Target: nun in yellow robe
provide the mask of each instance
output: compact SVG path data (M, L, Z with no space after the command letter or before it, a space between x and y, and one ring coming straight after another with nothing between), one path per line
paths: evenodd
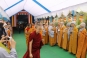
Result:
M81 58L86 58L87 52L87 33L86 31L86 36L83 47L82 51L81 55L82 53Z
M78 45L76 57L79 58L81 58L82 52L84 48L83 45L84 47L84 43L86 38L86 34L85 23L81 23L80 25L80 29L78 33ZM83 56L82 58L84 58ZM83 52L83 54L84 54L84 53Z
M63 22L60 22L60 28L58 30L59 35L58 40L58 46L61 47L62 47L62 43L63 37L63 30L67 27L65 27Z
M43 44L46 44L46 35L45 24L43 24L42 33L42 39L44 39Z
M45 37L46 35L46 40L45 44L48 44L48 38L49 40L48 33L48 25L46 23L45 27L46 33Z
M69 33L70 37L69 44L69 52L74 53L72 54L76 54L77 50L77 38L78 30L75 25L75 21L72 21L70 25Z
M60 30L60 23L58 21L58 26L56 27L57 37L57 45L58 43L59 34Z
M54 46L57 42L57 31L55 30L57 30L55 26L54 27L53 31L54 29Z
M68 33L70 25L70 23L67 23L66 27L63 32L63 41L62 48L66 50L68 49Z
M50 25L48 29L49 35L49 42L51 46L55 45L54 42L54 30L53 23L50 23Z

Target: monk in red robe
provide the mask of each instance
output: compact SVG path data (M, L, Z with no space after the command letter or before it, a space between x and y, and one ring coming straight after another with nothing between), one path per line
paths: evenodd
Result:
M37 25L36 28L36 30L30 34L29 39L27 52L25 54L23 58L40 58L40 50L43 44L42 42L41 33L40 35L41 26Z

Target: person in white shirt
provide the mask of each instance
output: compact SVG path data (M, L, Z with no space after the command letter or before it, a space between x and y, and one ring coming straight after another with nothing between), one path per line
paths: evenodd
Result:
M16 43L13 38L10 38L10 40L3 40L7 37L2 37L0 41L0 53L0 58L17 58L17 53L15 49ZM5 42L5 41L9 41L11 46L11 49L9 53L5 47L3 47L5 45L2 44L4 42ZM1 44L3 45L3 46L2 46L1 45Z

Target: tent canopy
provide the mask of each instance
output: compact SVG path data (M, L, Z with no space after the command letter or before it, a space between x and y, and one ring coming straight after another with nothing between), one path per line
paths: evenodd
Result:
M29 13L34 16L37 16L42 14L49 13L54 11L63 9L64 8L72 6L83 3L87 2L87 0L0 0L0 5L7 14L9 17L21 11L21 10L25 10Z

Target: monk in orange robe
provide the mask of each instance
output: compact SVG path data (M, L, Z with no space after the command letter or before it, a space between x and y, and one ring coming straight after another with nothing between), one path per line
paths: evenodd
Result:
M31 27L32 26L28 24L25 29L25 31L26 43L28 46L29 36L29 31Z
M57 33L57 43L58 45L58 41L60 29L60 23L58 21L57 31L56 29Z
M29 39L28 47L27 51L23 57L24 58L40 58L40 50L43 45L41 36L40 32L41 28L41 26L37 25L36 28L36 30L30 34Z
M42 39L44 39L43 44L46 44L46 35L45 24L43 24L42 33Z
M61 22L60 25L60 29L58 31L59 35L58 40L58 46L61 47L62 47L63 35L63 30L67 27L65 27L63 22Z
M78 45L76 57L79 58L85 58L87 57L81 55L85 55L85 54L81 52L85 52L82 50L85 50L86 53L85 47L84 49L84 45L87 46L85 45L86 43L85 44L86 38L86 34L85 23L81 23L80 25L80 29L78 35Z
M83 47L82 51L81 55L82 53L81 58L86 58L86 53L87 55L86 51L87 53L87 33L86 31L86 36Z
M48 38L49 40L48 35L48 25L46 23L45 27L46 33L45 37L46 35L46 40L45 44L48 44Z
M54 44L54 30L53 23L50 23L49 28L48 26L49 38L49 43L52 47Z
M67 23L66 27L63 32L63 41L62 48L66 50L68 49L68 33L70 25L70 23Z
M70 37L69 42L69 52L74 53L72 54L76 54L77 50L77 38L78 30L75 25L75 21L72 21L70 25L69 33Z

